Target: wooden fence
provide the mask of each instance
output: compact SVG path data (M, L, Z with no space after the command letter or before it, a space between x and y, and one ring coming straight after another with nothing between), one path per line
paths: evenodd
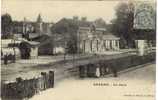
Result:
M1 96L2 100L19 100L28 99L35 95L36 94L40 93L40 92L45 90L49 88L53 88L54 86L54 71L49 71L49 73L43 72L40 73L42 74L38 77L37 77L30 79L22 79L20 76L18 79L17 77L15 82L9 82L7 83L1 82Z

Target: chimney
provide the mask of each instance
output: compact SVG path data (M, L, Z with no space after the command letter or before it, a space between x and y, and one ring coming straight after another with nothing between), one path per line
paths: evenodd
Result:
M73 16L73 20L77 21L78 20L78 16Z
M85 21L83 22L87 21L87 17L83 17L82 16L81 21Z

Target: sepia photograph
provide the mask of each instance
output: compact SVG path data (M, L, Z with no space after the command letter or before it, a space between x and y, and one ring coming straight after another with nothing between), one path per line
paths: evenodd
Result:
M1 3L1 69L1 81L0 85L1 93L0 99L3 100L155 100L156 98L156 5L156 0L97 0L99 1L91 0L61 0L57 1L55 0L2 0Z

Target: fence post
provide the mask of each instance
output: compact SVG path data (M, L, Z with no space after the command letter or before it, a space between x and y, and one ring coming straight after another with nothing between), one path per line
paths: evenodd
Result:
M16 83L17 83L16 87L17 91L17 98L19 99L23 99L24 97L24 89L23 84L24 86L23 81L23 79L21 77L17 77L19 78L16 78Z
M8 55L6 55L8 54L4 55L4 64L7 65L8 63Z

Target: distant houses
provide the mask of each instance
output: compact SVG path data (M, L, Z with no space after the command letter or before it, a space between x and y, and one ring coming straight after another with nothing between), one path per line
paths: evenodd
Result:
M93 21L88 21L86 17L82 17L80 20L76 15L72 18L63 18L56 23L54 23L44 22L40 14L39 14L36 21L34 22L28 21L25 17L23 21L13 21L12 28L12 34L10 39L14 40L19 39L23 39L27 40L27 42L23 42L21 43L25 44L30 50L27 51L33 51L35 52L30 55L52 55L56 54L75 53L82 53L99 54L103 54L107 52L108 51L119 51L122 46L123 45L121 41L123 41L121 37L115 35L108 30L109 28L108 26L102 18L97 19ZM150 41L155 35L155 31L150 31L152 32L146 31L138 30L132 29L133 39L141 40L147 38L149 39L151 37ZM36 42L40 43L39 44L35 46L34 43ZM145 33L148 35L142 35L142 33L145 34ZM21 51L25 50L24 49L20 49ZM153 34L148 34L148 33L152 33ZM156 43L151 43L154 44Z
M102 53L107 51L108 50L119 50L119 40L120 38L113 35L114 34L108 33L107 32L106 28L106 24L103 19L98 19L94 21L88 21L86 17L82 17L80 20L78 17L73 17L73 19L64 18L59 21L55 24L54 23L53 29L54 29L53 31L60 34L69 36L70 41L67 41L67 45L69 50L68 49L68 53L76 52L77 53L100 53L98 52ZM76 51L72 51L75 49L76 49ZM107 43L107 45L104 44Z
M54 24L52 23L43 22L41 15L39 14L37 18L37 21L35 22L28 21L25 17L24 20L25 21L13 21L13 23L12 30L13 34L22 34L23 36L24 37L31 40L32 39L42 35L48 34L52 33L50 32L51 26Z
M60 20L56 23L55 24L51 23L48 23L44 22L40 14L39 14L37 18L36 22L33 22L29 21L25 18L24 17L24 21L13 21L13 25L12 30L14 37L19 38L24 38L28 40L30 42L39 42L38 49L35 50L38 51L38 55L52 55L56 54L73 53L77 53L78 51L82 53L101 53L105 52L109 50L119 50L119 37L117 37L110 33L107 33L106 27L106 23L101 18L94 21L88 21L86 17L82 17L80 20L79 18L74 16L72 19L64 18Z
M39 14L37 18L37 21L34 22L28 21L25 17L23 21L13 21L12 32L14 35L14 37L19 38L23 38L27 39L30 43L35 42L40 42L38 43L43 44L42 42L46 41L45 40L45 39L49 42L46 43L51 44L51 41L48 41L48 38L52 37L51 36L51 28L53 24L53 23L44 22L40 14ZM46 47L43 45L39 45L37 52L38 50L38 54L42 54L40 53L44 51L45 52L47 53L45 54L50 54L50 52L48 52L48 49L49 48L50 49L52 48L50 44L49 47L47 48L48 47ZM44 37L44 41L42 38L41 40L41 37ZM47 50L43 50L43 49L47 49ZM47 38L45 38L46 35ZM40 51L41 50L43 51Z

